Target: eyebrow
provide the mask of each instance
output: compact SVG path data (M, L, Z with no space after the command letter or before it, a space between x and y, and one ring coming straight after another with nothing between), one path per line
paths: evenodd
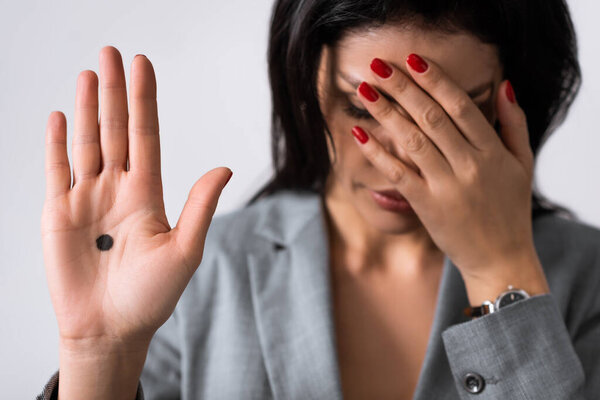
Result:
M474 98L487 91L491 87L493 87L494 83L493 81L489 81L478 85L470 90L466 91L470 97ZM345 74L340 70L338 73L342 79L352 86L355 90L362 82L361 80L357 79ZM393 98L385 93L382 94L389 100L395 101Z

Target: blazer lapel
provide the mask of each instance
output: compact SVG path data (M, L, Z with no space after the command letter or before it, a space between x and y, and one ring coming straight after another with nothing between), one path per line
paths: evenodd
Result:
M275 399L303 399L314 398L334 400L342 398L336 351L330 293L329 258L328 242L319 197L313 196L308 199L296 200L292 197L286 198L264 214L265 218L257 224L255 232L259 236L254 247L247 255L254 311L266 369Z
M296 399L319 398L336 400L342 399L342 395L336 349L329 269L329 246L322 204L319 196L291 194L271 203L267 212L263 212L255 230L255 242L247 256L254 312L266 369L275 399ZM468 302L463 281L457 268L446 255L444 263L433 324L426 353L413 399L454 399L458 397L441 336L442 332L450 326L468 320L461 312Z
M461 311L468 305L468 299L463 281L459 271L449 258L445 255L442 276L439 288L435 313L427 348L419 379L413 398L415 400L427 400L431 399L442 400L459 398L451 372L441 335L445 329L455 324L469 320Z

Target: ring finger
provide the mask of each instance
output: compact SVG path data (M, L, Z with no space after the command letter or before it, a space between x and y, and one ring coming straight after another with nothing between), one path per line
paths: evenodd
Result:
M96 75L93 71L87 70L80 73L77 81L74 122L74 133L72 145L73 159L73 186L86 179L96 177L99 171L100 163L100 153L98 131L98 80Z

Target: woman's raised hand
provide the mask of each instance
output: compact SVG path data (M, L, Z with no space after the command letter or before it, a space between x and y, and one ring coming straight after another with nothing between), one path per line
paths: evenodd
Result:
M78 77L72 149L73 179L72 183L66 144L66 119L62 112L52 112L48 119L46 135L46 194L41 223L44 260L51 298L57 318L61 344L75 347L79 343L113 343L147 345L156 330L167 320L201 260L205 238L221 192L231 175L231 170L223 167L210 170L194 184L176 226L171 229L165 215L161 177L159 134L156 95L156 82L152 64L145 56L139 55L132 61L128 110L126 84L121 56L116 48L108 46L100 50L100 84L101 92L100 119L98 123L98 76L91 70L82 71Z

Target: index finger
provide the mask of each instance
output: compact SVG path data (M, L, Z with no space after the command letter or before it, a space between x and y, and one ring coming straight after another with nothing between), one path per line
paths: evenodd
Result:
M135 174L145 175L149 177L160 177L160 153L159 130L156 94L157 92L155 74L151 62L143 55L137 55L132 62L130 78L130 114L128 130L129 144L129 170Z

